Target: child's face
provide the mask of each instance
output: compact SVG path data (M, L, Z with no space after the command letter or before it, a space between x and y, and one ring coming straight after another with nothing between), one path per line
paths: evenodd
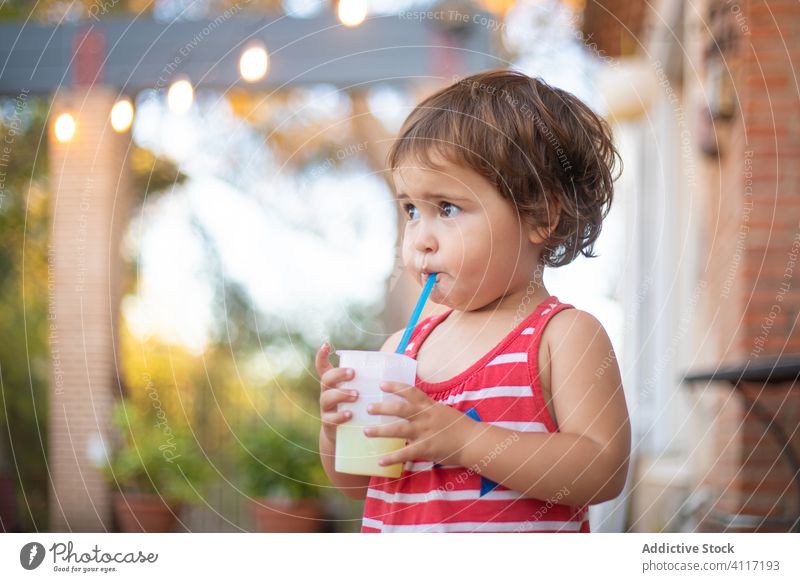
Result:
M402 246L404 268L423 286L429 272L439 272L430 300L458 310L469 311L480 309L503 297L525 291L535 270L543 242L537 231L521 219L513 205L503 197L492 184L472 169L434 157L434 163L443 165L441 170L425 168L414 163L404 162L392 174L400 212L406 220Z

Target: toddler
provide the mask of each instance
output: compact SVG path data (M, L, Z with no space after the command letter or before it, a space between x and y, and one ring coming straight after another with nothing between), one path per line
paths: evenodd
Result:
M494 70L467 77L428 97L410 113L389 153L390 182L405 223L402 246L403 267L423 286L429 273L437 273L430 300L449 309L418 322L405 351L419 365L414 386L391 382L381 388L404 399L372 405L370 413L401 417L399 421L366 429L369 437L404 437L407 446L383 458L382 464L404 463L401 478L371 477L337 473L334 468L336 425L349 421L347 412L337 412L337 405L359 397L336 386L353 377L353 370L331 367L328 342L317 351L316 364L321 383L321 459L331 482L348 496L365 500L361 532L589 532L587 506L619 496L626 480L630 447L630 425L618 367L609 338L597 319L550 294L543 284L542 268L564 266L580 254L589 257L611 203L618 156L608 125L575 96L516 71ZM387 339L381 350L395 351L405 330L400 330Z

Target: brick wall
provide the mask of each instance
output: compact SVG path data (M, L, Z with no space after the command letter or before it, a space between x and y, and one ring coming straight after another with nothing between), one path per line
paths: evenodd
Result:
M687 9L687 30L697 27L700 41L684 74L687 84L700 84L710 97L717 119L698 117L697 143L704 151L702 197L703 235L699 277L709 282L697 325L697 343L712 342L711 365L738 364L800 352L800 283L800 96L795 65L800 62L800 3L786 0L731 2L717 0ZM752 409L752 402L774 420L800 452L800 386L785 383L781 385L747 384L740 395L725 384L711 384L704 395L714 413L709 419L714 462L698 478L710 494L713 512L775 517L800 514L793 471L775 440ZM701 530L725 529L706 509L699 515ZM724 65L722 83L709 74L720 55L715 46L721 46ZM704 113L710 101L697 100L688 105ZM773 525L759 530L777 532L790 526ZM724 103L732 103L731 115L727 117Z

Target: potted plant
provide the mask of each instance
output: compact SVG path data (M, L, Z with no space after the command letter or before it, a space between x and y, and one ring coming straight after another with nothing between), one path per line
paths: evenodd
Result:
M241 438L240 459L244 490L250 496L249 505L256 531L265 532L317 532L322 530L325 523L325 516L322 504L322 493L325 489L326 477L319 458L317 432L310 423L269 422L259 419L248 423Z
M104 466L105 477L116 489L113 502L115 514L122 532L169 532L174 530L178 514L184 504L196 502L202 499L203 489L210 475L210 468L200 448L187 426L168 422L154 410L124 399L116 403L113 412L113 424L119 432L119 442L110 453L108 464Z

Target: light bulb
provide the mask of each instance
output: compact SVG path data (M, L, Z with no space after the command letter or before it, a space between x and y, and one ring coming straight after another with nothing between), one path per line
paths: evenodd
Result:
M244 51L241 56L239 62L239 70L242 77L245 81L252 83L261 80L267 72L269 63L268 54L263 44L259 43L251 46Z
M340 0L338 4L338 18L345 26L352 27L360 25L365 19L367 11L367 4L366 0Z
M115 103L111 110L110 117L112 127L117 133L122 133L130 129L134 118L134 109L132 103L127 99L122 99Z
M184 113L190 109L194 98L194 91L189 79L181 79L174 82L169 88L167 98L169 108L176 113Z
M76 128L76 124L75 119L71 113L62 113L55 119L54 128L55 136L58 141L62 143L66 143L72 140L74 136Z

